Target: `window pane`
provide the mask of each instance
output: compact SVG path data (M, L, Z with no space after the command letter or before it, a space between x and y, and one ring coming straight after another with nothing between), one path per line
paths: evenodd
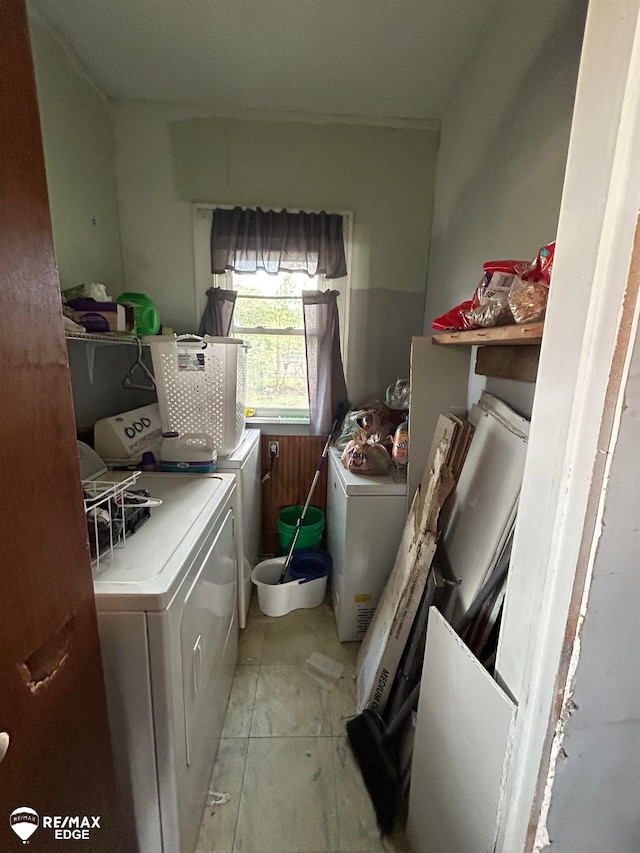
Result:
M232 288L238 292L234 315L234 332L250 343L247 364L247 404L249 408L285 411L292 409L308 411L305 343L303 334L292 335L248 334L238 328L294 329L301 333L304 327L302 302L301 297L304 290L319 289L318 278L301 273L282 273L272 275L259 271L249 275L232 274Z
M310 277L303 273L280 273L276 275L270 275L261 270L253 274L241 275L232 272L232 285L239 295L253 295L258 294L268 296L301 296L303 290L310 290L319 289L317 277Z
M234 325L254 328L259 326L274 329L284 329L289 328L303 330L303 319L302 302L299 297L293 297L289 299L275 299L253 298L249 296L239 296L237 300L234 315Z
M250 344L247 363L248 384L247 393L247 406L253 408L308 409L308 400L306 374L305 341L302 335L248 335L244 334L242 338Z

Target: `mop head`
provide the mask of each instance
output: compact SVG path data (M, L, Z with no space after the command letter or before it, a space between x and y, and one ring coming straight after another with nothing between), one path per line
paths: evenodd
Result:
M386 736L384 720L375 712L367 708L363 713L348 721L346 726L348 739L355 758L358 764L374 808L380 830L383 835L391 835L394 829L397 810L402 795L401 786L392 746Z

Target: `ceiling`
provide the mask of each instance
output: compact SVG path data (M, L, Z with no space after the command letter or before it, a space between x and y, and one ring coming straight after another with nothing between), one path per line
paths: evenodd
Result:
M456 78L471 55L481 48L483 29L500 0L89 0L33 0L32 7L43 15L65 43L73 49L97 85L112 99L209 105L224 110L301 113L315 115L422 121L440 119Z

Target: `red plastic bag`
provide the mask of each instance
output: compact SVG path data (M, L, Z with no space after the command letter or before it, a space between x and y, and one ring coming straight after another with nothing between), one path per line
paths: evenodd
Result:
M542 319L544 308L541 303L546 292L541 289L545 283L547 290L550 283L554 257L555 241L541 248L533 261L509 259L488 261L483 264L483 275L471 300L464 301L433 321L432 326L435 331L461 331L483 327L503 325L530 321L535 313L536 319ZM525 289L523 282L540 282L540 287ZM511 301L518 305L516 311L512 310ZM512 289L514 298L510 299Z
M549 286L551 282L551 278L555 251L555 240L540 249L534 261L529 264L527 270L518 271L522 279L526 281L544 281Z
M509 304L514 318L517 324L541 321L545 318L546 307L553 266L555 247L555 241L542 247L533 262L528 265L513 282L509 296Z
M524 264L528 266L528 262L515 260L498 260L496 261L489 261L484 263L483 267L486 283L488 284L494 272L501 273L516 274L518 269Z
M468 300L461 303L433 321L432 328L437 331L450 331L467 330L476 328L479 326L468 318L468 312L472 307L472 301Z

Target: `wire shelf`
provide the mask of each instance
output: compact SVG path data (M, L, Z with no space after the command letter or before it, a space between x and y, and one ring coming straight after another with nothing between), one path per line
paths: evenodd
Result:
M125 333L91 333L71 332L65 331L65 338L69 340L89 342L115 344L136 344L140 339L133 335Z
M101 480L82 480L84 496L84 508L86 517L93 575L98 575L104 568L104 562L112 558L115 547L124 547L126 537L125 508L127 504L126 494L134 485L140 473L137 470L120 482Z

